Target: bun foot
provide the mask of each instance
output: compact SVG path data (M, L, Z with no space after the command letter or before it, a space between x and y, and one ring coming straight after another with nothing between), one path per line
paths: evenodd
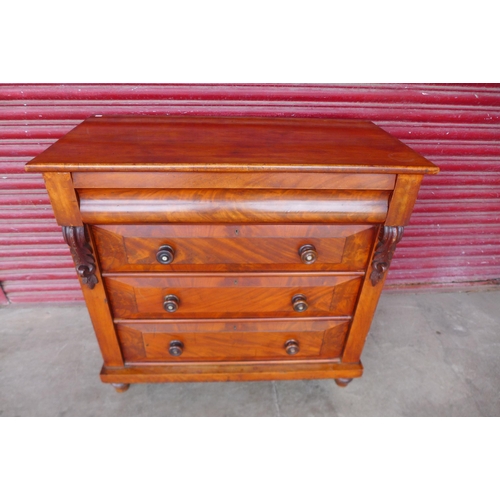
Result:
M339 379L334 379L336 384L341 387L345 387L354 379L350 378L337 378Z
M111 385L113 386L116 391L116 392L120 393L124 392L128 390L130 386L130 384L120 383L112 383Z

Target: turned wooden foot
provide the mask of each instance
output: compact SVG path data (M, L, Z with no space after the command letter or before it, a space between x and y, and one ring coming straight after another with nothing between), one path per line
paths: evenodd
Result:
M345 387L354 379L350 378L337 378L339 379L335 379L335 383L339 386L341 387Z
M112 383L111 385L113 386L116 391L120 393L124 392L128 390L130 386L130 384L118 383Z

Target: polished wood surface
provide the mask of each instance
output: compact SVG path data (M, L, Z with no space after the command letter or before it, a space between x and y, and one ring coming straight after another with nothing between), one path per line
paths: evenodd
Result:
M162 224L158 225L95 225L92 229L100 257L101 269L105 272L127 272L214 271L321 271L363 271L368 264L369 250L378 230L377 226L363 225L221 225L208 224L173 225ZM301 247L313 244L317 257L313 263L305 265L300 253ZM172 262L164 264L158 263L157 254L162 246L169 246L173 252Z
M412 211L417 198L423 175L403 175L399 174L397 178L395 189L390 204L385 224L389 226L405 226L409 223Z
M142 275L137 274L108 276L104 278L111 308L116 318L161 318L170 319L174 318L269 317L334 316L351 314L355 305L363 273L353 274L331 274L327 273L291 274L250 273L232 274L166 274ZM306 312L296 312L291 301L296 294L304 294L309 306ZM166 295L175 295L179 300L179 307L174 313L167 312L164 308L164 300Z
M208 382L286 380L301 379L323 379L354 378L361 377L363 373L363 367L361 363L344 363L330 359L310 361L301 359L296 361L290 360L278 362L273 361L227 362L202 363L198 362L172 363L140 363L130 364L123 368L113 368L103 365L100 376L102 381L106 383L125 383L129 384L140 383L185 382Z
M117 331L124 356L127 362L164 361L181 363L185 361L246 361L265 359L338 358L342 351L349 322L346 318L322 319L317 320L273 321L250 321L246 320L163 322L121 322L117 324ZM180 341L183 347L182 354L173 356L169 352L169 346L174 341ZM298 345L298 351L294 354L287 354L286 342L290 340L295 340Z
M132 383L309 379L334 378L341 387L363 374L360 359L395 247L411 215L423 174L439 171L434 165L370 122L356 120L255 118L137 117L97 117L88 119L28 164L26 170L43 172L58 224L63 225L80 271L82 288L104 361L100 379L123 392ZM92 272L91 283L83 262Z
M195 186L199 189L306 189L333 190L345 189L354 190L394 190L396 174L364 174L342 173L315 173L301 172L294 174L275 172L242 172L236 173L214 172L108 172L104 174L91 172L73 172L72 177L75 188L114 189L133 189L137 188L158 189L189 189Z
M323 166L330 170L332 166L369 168L373 171L377 165L381 171L413 171L424 173L438 171L433 164L392 136L370 122L358 120L291 118L154 117L150 116L109 117L90 117L26 165L29 171L67 170L71 171L161 170L164 165L170 170L195 170L213 166L226 170L246 170L263 166L267 171L273 166L295 167L307 171L309 166Z
M371 325L382 290L387 273L383 273L380 279L374 284L371 279L371 271L366 273L361 286L358 300L342 357L343 362L352 363L359 362ZM371 249L372 260L378 245L379 237ZM383 236L384 230L381 226L379 235Z
M222 321L217 320L151 321L121 321L117 323L117 331L125 360L133 363L151 361L183 362L187 360L235 360L262 359L285 359L291 356L286 353L286 341L294 339L299 345L299 351L293 355L295 359L310 357L337 358L341 354L349 324L349 318L326 318L312 319L307 318L288 320L236 320L226 319ZM169 344L178 339L183 345L182 354L176 357L169 354Z
M46 187L51 203L57 223L62 226L82 226L83 223L79 209L79 204L70 173L58 173L46 172L43 176Z
M304 223L380 223L385 220L389 203L390 191L356 191L346 190L330 191L308 190L211 190L189 189L170 190L80 189L78 193L80 201L80 210L84 223L92 224L171 223L277 223L297 222Z
M98 263L94 258L97 254L91 232L84 227L81 220L77 195L74 189L70 175L66 173L45 173L44 178L54 212L58 218L58 223L63 226L63 233L66 237L66 241L71 245L75 245L72 255L84 297L94 330L105 365L109 367L123 367L124 363L107 297Z
M108 298L98 264L93 274L95 274L97 281L96 285L91 289L85 284L81 282L82 290L93 327L105 365L111 367L125 366L114 324L112 313L110 309ZM95 255L95 248L91 235L89 239L89 245Z

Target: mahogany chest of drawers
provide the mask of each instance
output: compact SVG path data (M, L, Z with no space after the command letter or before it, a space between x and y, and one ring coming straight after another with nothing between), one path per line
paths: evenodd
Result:
M27 171L43 173L55 216L71 251L103 358L102 382L112 383L119 392L127 389L130 383L333 378L341 386L362 374L361 354L394 250L411 215L423 175L437 173L436 166L370 122L354 120L279 118L132 117L95 116L86 120L28 164Z

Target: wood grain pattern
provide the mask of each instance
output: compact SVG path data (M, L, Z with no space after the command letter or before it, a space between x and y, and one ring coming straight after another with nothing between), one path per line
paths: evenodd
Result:
M226 171L258 169L272 170L273 167L289 169L294 166L303 171L320 166L331 172L337 166L345 166L351 170L368 166L372 170L391 171L391 169L424 173L438 171L433 164L369 121L296 118L253 118L129 116L115 117L89 117L56 143L27 164L28 171L68 170L73 171L99 170L106 171L129 170L179 170L206 170L210 166Z
M295 357L299 358L306 357L319 357L324 334L320 332L295 333L291 336L285 333L266 332L262 334L247 335L239 333L213 334L197 334L193 336L165 334L164 335L150 334L143 335L147 356L151 360L165 361L172 358L180 361L184 359L221 361L245 359L285 359L289 357L285 350L285 342L292 339L296 340L300 348ZM184 345L184 353L177 358L168 355L168 346L172 340L180 340ZM339 346L336 355L340 355L341 350Z
M359 362L373 319L387 274L383 274L381 278L374 286L371 281L371 273L367 272L363 280L360 290L359 297L348 334L342 358L342 362L351 363ZM374 244L371 250L371 256L372 260L375 252L376 245ZM384 227L380 227L381 234Z
M396 174L363 174L341 173L316 173L300 172L294 175L278 172L244 172L236 173L214 172L209 173L199 172L110 172L103 173L85 172L73 172L72 177L75 188L120 189L145 188L150 189L189 189L195 186L199 189L308 189L331 190L347 189L354 190L393 190L396 178Z
M91 289L80 281L86 304L103 359L106 366L111 367L115 367L124 366L124 362L116 333L112 315L109 306L108 298L105 290L102 277L100 273L99 264L97 260L94 272L97 282L93 288ZM91 233L89 235L89 245L93 254L95 255L95 248Z
M354 308L363 274L331 274L327 273L291 274L250 273L232 274L158 274L152 275L142 275L138 274L106 276L105 283L110 299L111 310L116 318L163 318L167 319L180 318L253 317L280 317L339 316L350 315ZM292 299L295 294L302 294L306 296L309 307L306 312L298 313L293 310ZM173 294L179 298L180 305L176 313L168 313L163 308L164 296Z
M357 378L363 374L363 367L361 363L349 363L333 362L329 360L313 361L292 361L272 362L268 361L260 362L204 363L139 364L129 365L123 368L112 368L103 366L100 376L102 381L106 383L151 383L174 382L253 381L307 379Z
M102 268L105 272L128 272L213 271L256 271L260 270L303 271L363 271L368 264L369 250L378 228L367 225L206 225L163 225L99 225L92 228ZM319 257L314 264L303 264L298 251L305 244L314 244ZM162 244L171 246L175 253L173 262L167 265L158 263L155 256Z
M56 173L46 172L43 176L57 223L62 226L82 226L83 224L80 213L78 199L72 181L71 174L67 173Z
M276 320L272 321L260 320L189 321L175 322L121 322L117 324L117 330L126 362L163 361L181 362L197 360L213 361L275 359L285 359L292 358L285 352L285 342L290 339L295 339L299 345L299 352L292 359L309 358L337 358L341 354L349 321L345 319L329 319L311 320ZM168 353L169 343L174 340L180 340L184 345L184 350L181 356L175 358Z
M385 224L389 226L406 226L409 222L414 205L417 198L423 175L409 175L399 174L397 177L396 184L393 195L391 199Z
M302 190L207 190L193 189L171 190L153 190L79 189L81 219L90 224L173 223L276 223L284 222L319 223L382 223L386 218L390 193L386 191L360 191L342 190L336 191Z

